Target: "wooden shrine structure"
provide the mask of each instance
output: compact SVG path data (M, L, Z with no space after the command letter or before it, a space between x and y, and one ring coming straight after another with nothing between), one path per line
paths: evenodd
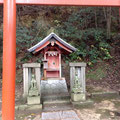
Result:
M107 6L120 7L120 0L0 0L0 4L3 4L4 11L3 16L4 16L3 23L3 62L3 72L2 91L2 120L14 120L15 112L15 85L16 67L16 6L17 4L26 5L51 5L74 6Z
M29 49L28 50L28 51L33 53L34 54L38 53L38 52L43 54L44 58L43 61L44 69L43 67L44 71L44 79L49 78L61 78L61 55L63 54L67 54L67 55L77 50L76 48L75 48L71 45L66 42L54 33L49 34L46 38L45 38L37 44Z

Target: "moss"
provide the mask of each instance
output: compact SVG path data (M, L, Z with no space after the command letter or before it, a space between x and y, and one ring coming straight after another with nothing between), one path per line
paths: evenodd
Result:
M115 106L116 108L120 108L120 101L114 101Z
M102 92L104 92L104 89L102 88L97 88L96 90L96 87L90 86L86 86L86 89L88 93L89 93Z
M110 111L105 109L97 109L96 113L102 114L101 115L100 119L108 119L110 116Z
M88 71L87 76L86 74L87 79L99 80L105 77L106 77L106 68L105 70L104 66L99 66L95 71L93 70Z

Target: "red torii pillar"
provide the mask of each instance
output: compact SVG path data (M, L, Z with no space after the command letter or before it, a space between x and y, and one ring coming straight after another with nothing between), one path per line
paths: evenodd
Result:
M4 0L4 16L3 21L4 19L3 31L4 29L3 36L3 69L3 76L2 93L2 120L14 120L15 106L15 86L16 62L16 0Z

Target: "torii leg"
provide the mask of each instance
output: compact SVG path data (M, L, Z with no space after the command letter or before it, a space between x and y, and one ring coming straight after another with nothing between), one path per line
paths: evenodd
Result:
M4 0L4 19L3 38L3 76L2 93L2 120L14 120L15 108L15 83L16 65L16 0Z

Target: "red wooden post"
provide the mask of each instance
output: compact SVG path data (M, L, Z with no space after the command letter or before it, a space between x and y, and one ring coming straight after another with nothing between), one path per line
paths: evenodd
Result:
M16 1L14 0L4 0L4 26L3 31L4 29L3 36L3 77L2 94L2 120L14 120L14 116L15 110L14 111L15 105L15 82L16 64Z

